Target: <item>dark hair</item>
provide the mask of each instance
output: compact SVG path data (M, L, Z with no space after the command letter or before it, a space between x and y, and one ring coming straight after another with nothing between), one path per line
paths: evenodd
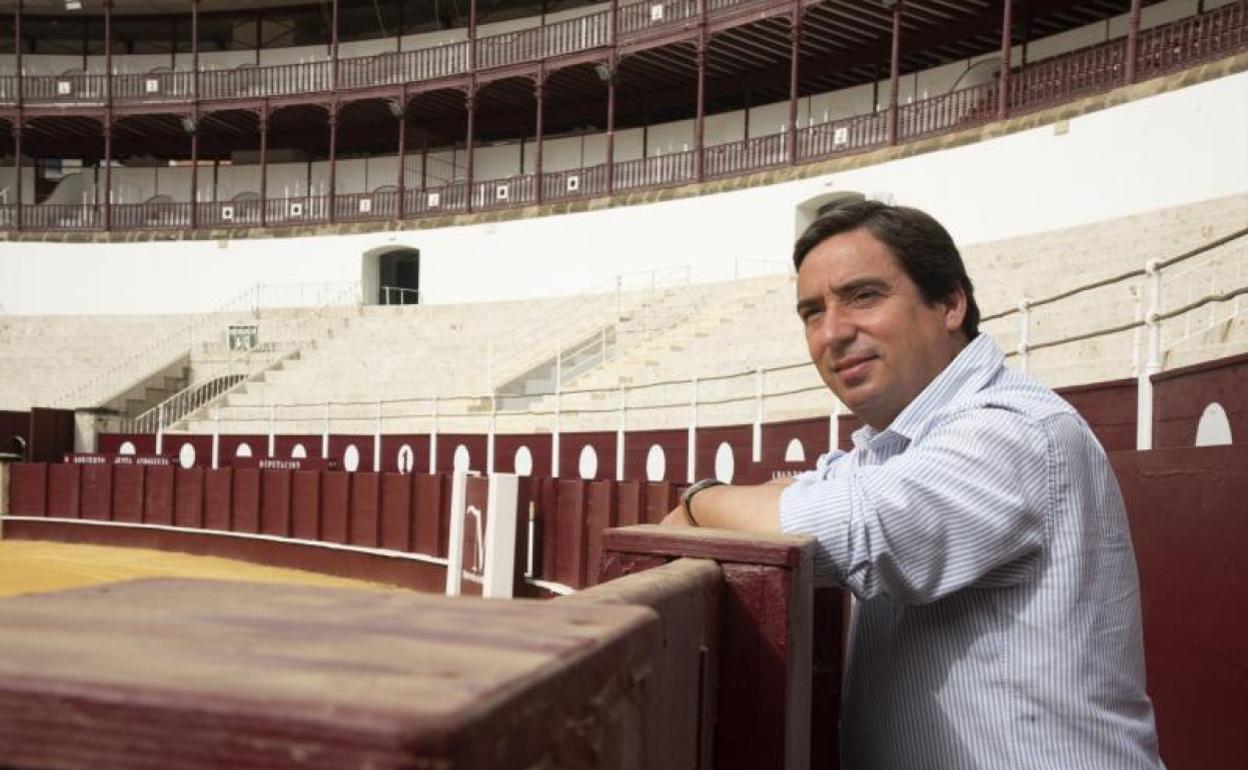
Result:
M925 301L930 304L945 299L960 286L966 295L967 307L961 329L969 341L977 336L980 312L974 297L973 287L960 255L947 230L931 216L918 209L889 205L876 201L856 201L833 208L810 225L795 244L793 258L795 269L799 269L807 254L825 240L838 234L864 228L889 249L907 275L916 285Z

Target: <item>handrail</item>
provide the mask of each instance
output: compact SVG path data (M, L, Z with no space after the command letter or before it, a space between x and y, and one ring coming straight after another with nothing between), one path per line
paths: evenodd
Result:
M408 186L401 202L396 191L358 192L222 202L199 201L193 214L189 202L111 203L111 226L130 229L203 227L223 228L366 221L416 217L599 196L635 189L687 184L698 181L695 149L678 152L581 168L472 181L457 178L457 166L440 185ZM702 178L730 176L794 162L803 163L887 146L887 113L876 111L827 120L797 129L795 141L784 131L702 148ZM1117 39L1031 63L1011 76L1009 111L1014 116L1124 84L1125 40ZM1248 5L1241 1L1141 32L1137 70L1149 77L1248 47ZM899 140L906 141L956 131L996 119L997 85L995 81L942 93L898 108ZM207 99L267 96L262 73L273 70L278 93L297 93L302 86L318 92L328 85L328 61L202 73L201 86ZM34 230L95 230L105 226L104 204L73 205L20 204L23 228ZM415 82L407 76L445 77L452 50L466 51L466 42L360 59L394 61L403 82ZM362 66L361 86L388 82L387 65ZM0 203L0 227L12 227L17 221L18 203ZM669 0L659 6L678 14L697 3L691 0ZM217 81L229 84L231 78L246 80L242 95L218 89ZM752 0L722 0L711 11L746 8ZM639 20L637 32L676 22L666 9L664 19L645 25ZM638 13L651 5L644 2L621 6L621 14ZM338 61L349 83L356 66L350 59ZM554 29L580 22L588 16L534 29ZM514 41L533 30L494 36ZM314 76L290 74L301 68L313 67ZM5 77L0 75L0 103L6 92ZM423 64L404 64L410 58Z
M821 383L795 387L785 386L760 392L753 387L757 376L810 368L809 362L802 361L755 369L749 369L697 378L700 383L737 379L747 380L751 385L740 393L699 399L699 407L753 402L827 390ZM536 416L619 413L619 405L578 405L569 401L567 397L625 391L630 394L649 389L678 387L683 389L690 385L690 379L652 381L613 388L568 388L557 391L566 398L559 406L551 407L534 403L532 407L507 410L508 414ZM1056 339L1027 344L1026 351L1037 351L1140 328L1151 323L1146 319L1109 326ZM1248 285L1225 290L1218 290L1156 315L1152 322L1169 320L1209 304L1229 302L1248 295ZM428 416L427 406L435 400L427 396L413 396L355 401L334 401L332 406L377 408L382 405L415 405L427 407L406 413L388 413L389 418L419 418ZM438 397L442 418L489 417L471 409L473 405L491 397L489 393L461 393ZM1173 266L1185 260L1248 237L1248 230L1240 230L1156 263ZM688 407L690 401L683 390L675 400L652 403L628 403L627 412L633 412ZM303 409L326 406L325 402L268 403L267 409ZM1061 298L1075 296L1088 288L1109 285L1102 279L1060 294ZM231 422L267 422L269 418L240 416L230 417ZM1115 279L1119 283L1139 276L1136 270ZM556 390L524 394L532 397L553 396ZM1010 312L984 316L985 320L1005 318ZM447 409L454 402L463 403L463 411ZM353 416L337 418L344 421L365 419ZM1012 358L1019 356L1018 351L1007 351L1006 356Z

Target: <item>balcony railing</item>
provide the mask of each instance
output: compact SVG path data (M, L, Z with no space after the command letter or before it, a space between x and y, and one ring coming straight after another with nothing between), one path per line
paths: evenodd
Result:
M784 165L791 161L808 162L887 146L887 111L833 119L796 130L796 149L786 131L703 148L700 179L696 149L593 166L486 180L458 180L440 186L398 191L393 185L368 192L210 202L165 202L65 205L0 203L0 229L54 230L247 227L383 220L493 209L606 195L620 192L684 184ZM1127 42L1120 39L1030 64L1010 75L1007 114L1015 115L1041 109L1124 84ZM1136 67L1139 78L1162 74L1248 48L1248 14L1241 3L1145 31L1138 39ZM898 107L898 141L907 141L959 130L996 119L1000 105L997 79ZM201 73L199 91L216 99L328 89L335 76L332 61ZM339 62L338 82L349 85L436 77L467 69L468 44L455 43L440 47ZM601 40L608 33L598 14L509 35L507 46L485 55L498 66L540 46L567 46L569 40ZM58 98L96 100L107 84L101 74L24 78L27 101ZM142 101L192 89L188 72L167 72L149 76L118 76L113 80L114 100ZM636 17L632 31L696 14L696 1L680 0L663 4L663 20ZM746 0L713 0L711 9L744 7ZM621 6L620 14L639 14L650 3ZM0 94L13 92L16 80L0 76Z

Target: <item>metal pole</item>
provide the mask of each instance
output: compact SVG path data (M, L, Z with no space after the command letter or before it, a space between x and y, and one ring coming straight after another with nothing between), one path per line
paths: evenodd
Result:
M535 81L536 123L535 129L536 137L536 142L533 174L536 186L535 195L537 203L542 203L544 196L543 174L544 114L544 64L539 64L539 73Z
M330 416L331 406L328 400L325 404L324 420L322 436L322 442L321 455L322 459L329 459L330 424L331 418Z
M373 472L381 472L381 437L382 415L382 404L381 400L377 400L376 404L375 425L373 451Z
M198 141L199 127L199 121L198 106L194 106L192 119L193 123L190 140L191 144L191 163L190 200L191 204L190 213L190 227L195 230L198 225L198 167L199 145Z
M887 142L890 146L896 144L898 140L898 115L899 93L901 21L904 3L899 1L893 8L893 21L890 66L890 89L889 106L887 118Z
M1012 0L1003 0L1003 14L1001 48L1001 65L999 74L998 103L997 115L998 119L1003 119L1007 116L1009 108L1009 98L1010 72L1012 65Z
M157 455L163 454L164 413L164 403L157 406L157 425L156 430L155 453Z
M801 0L795 0L790 26L790 69L788 122L786 127L788 163L795 165L798 159L797 140L798 101L799 95L799 75L802 8ZM748 125L748 116L749 112L747 107L746 113ZM748 128L746 133L748 138Z
M21 24L23 1L17 0L14 4L14 40L17 113L13 122L15 153L15 229L19 231L23 228L23 216L24 210L22 198L23 194L22 143L24 81Z
M487 435L487 452L486 471L487 475L493 475L495 466L495 447L496 431L497 409L497 395L491 391L490 396L490 417Z
M1152 377L1162 371L1160 354L1161 340L1160 315L1162 294L1161 275L1157 260L1150 260L1145 267L1150 287L1149 311L1146 317L1146 326L1148 330L1148 356L1137 383L1137 450L1149 450L1153 448L1153 413L1154 409Z
M606 191L609 196L614 193L614 144L617 70L619 65L617 40L618 38L619 0L610 0L609 46L608 63L609 78L607 82L607 115L606 138ZM645 155L643 141L643 160Z
M406 184L406 146L407 124L406 118L407 100L406 87L400 99L400 108L398 117L399 127L398 152L398 174L397 187L398 199L396 207L396 219L402 220L405 212Z
M214 408L215 418L215 423L212 437L211 454L211 467L214 471L219 468L220 429L221 417L221 407Z
M1128 20L1128 32L1125 56L1126 57L1124 79L1127 84L1136 83L1137 73L1138 41L1141 18L1141 0L1132 0Z
M433 400L431 420L432 421L431 430L429 438L430 445L429 460L429 474L436 474L437 462L438 436L439 400L438 396L435 396Z
M199 50L199 38L198 25L199 21L198 12L199 5L201 0L191 0L192 28L191 34L192 40L192 99L197 107L200 95Z
M327 195L328 213L328 222L336 222L336 162L338 110L338 105L335 97L334 103L330 105L329 118L329 175Z
M338 82L339 60L339 0L332 0L331 15L331 44L330 48L331 64L331 92L336 93Z
M259 189L260 205L260 224L264 227L267 223L267 144L268 122L268 108L267 103L260 108L258 121L260 130L260 178Z
M694 178L700 182L704 180L705 109L706 53L707 45L706 0L698 0L699 16L699 36L696 49L697 87L694 144Z
M624 481L625 465L624 461L625 455L625 443L627 420L627 386L620 385L619 419L616 440L616 481Z
M466 147L467 204L467 209L470 213L473 209L473 202L474 192L473 188L474 170L474 158L473 143L475 112L475 89L471 85L465 101L467 113L466 137L465 141Z
M762 427L764 418L764 393L765 371L758 367L755 371L756 377L756 407L752 435L752 462L757 463L761 461Z
M828 451L836 451L839 447L839 419L842 409L842 403L837 399L834 403L829 422L829 432Z
M103 128L104 144L105 179L104 186L105 191L104 204L104 218L103 225L105 230L109 230L111 226L111 207L112 199L111 176L112 152L112 139L111 110L105 116Z
M686 479L691 485L696 479L696 430L698 422L698 377L693 377L691 381L690 420L687 433L687 466Z

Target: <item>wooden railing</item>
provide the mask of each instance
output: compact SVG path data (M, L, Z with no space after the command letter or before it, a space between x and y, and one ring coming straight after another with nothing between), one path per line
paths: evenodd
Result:
M266 201L200 202L192 220L189 203L138 204L22 205L20 224L24 230L73 230L115 228L248 227L295 223L389 219L531 204L540 201L564 200L697 182L696 149L584 168L492 180L455 181L443 186L405 190L404 206L398 206L398 192L359 192ZM878 148L887 145L887 112L879 111L827 121L796 130L796 149L786 131L702 149L702 178L724 177L795 162L805 162ZM1027 65L1009 77L1008 114L1018 114L1059 104L1121 85L1126 77L1126 40L1120 39ZM1137 79L1158 75L1248 48L1248 13L1241 2L1141 32L1137 54ZM330 91L336 78L332 60L199 73L201 99L235 99ZM437 47L338 61L338 88L359 88L442 77L468 71L468 43L461 41ZM984 123L999 116L996 79L901 106L898 113L898 141L929 137ZM606 13L479 40L479 67L492 67L607 43ZM99 104L108 85L102 74L24 77L25 101L32 104ZM117 75L113 79L114 101L137 102L184 98L195 91L192 72L163 72L146 75ZM671 0L663 4L637 3L620 6L621 33L639 34L658 25L672 24L697 14L696 0ZM0 227L15 228L20 220L12 203L0 204ZM709 10L745 9L751 0L713 0ZM0 75L0 101L16 95L16 78Z

